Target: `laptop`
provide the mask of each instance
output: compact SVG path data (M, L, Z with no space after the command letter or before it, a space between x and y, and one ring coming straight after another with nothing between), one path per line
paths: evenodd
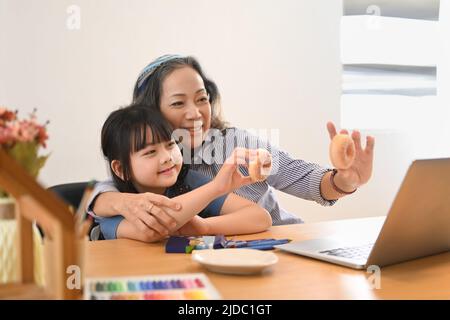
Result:
M325 238L294 242L275 246L276 248L293 253L356 269L365 269L369 266L374 265L381 267L422 257L450 251L450 157L440 159L426 159L413 161L406 174L377 237L363 241L359 239L345 240L334 238Z

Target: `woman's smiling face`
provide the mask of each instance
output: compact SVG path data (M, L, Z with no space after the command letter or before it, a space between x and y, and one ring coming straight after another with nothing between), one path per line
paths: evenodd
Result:
M186 66L173 71L165 78L163 82L160 103L160 108L161 112L174 129L182 129L186 130L186 134L183 139L183 144L193 149L201 145L206 133L210 129L211 123L211 106L209 101L209 97L202 78L193 68ZM186 144L185 138L189 137L190 143Z

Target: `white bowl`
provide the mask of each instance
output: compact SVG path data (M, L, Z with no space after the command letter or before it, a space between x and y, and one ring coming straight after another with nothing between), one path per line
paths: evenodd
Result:
M278 262L278 257L272 252L256 250L257 249L231 248L225 249L194 250L192 253L192 259L204 266L211 271L220 273L233 274L243 274L241 275L259 273L272 266Z

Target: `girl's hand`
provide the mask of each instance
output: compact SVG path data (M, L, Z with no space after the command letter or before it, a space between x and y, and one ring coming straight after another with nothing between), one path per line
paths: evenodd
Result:
M358 130L353 131L351 136L355 145L355 158L351 167L347 169L339 169L335 177L337 186L342 189L349 192L368 182L371 176L373 167L373 156L375 139L371 136L367 136L366 141L366 147L363 149L361 145L361 136ZM327 125L328 132L331 140L337 134L335 126L332 122L328 122ZM342 134L348 134L348 131L344 129L339 132Z
M200 216L196 215L184 225L172 234L175 235L186 236L190 236L207 235L209 231L209 226L206 220Z
M158 194L148 193L142 193L138 194L130 193L121 193L122 199L118 210L125 218L128 221L144 235L150 238L156 239L162 236L166 236L176 228L176 220L164 210L168 208L177 211L181 209L181 205L166 197Z
M239 171L238 166L241 165L247 166L247 161L249 157L250 150L243 148L235 148L233 152L229 158L225 162L216 176L213 181L216 187L216 189L221 195L229 193L243 186L248 185L252 183L250 176L245 176Z

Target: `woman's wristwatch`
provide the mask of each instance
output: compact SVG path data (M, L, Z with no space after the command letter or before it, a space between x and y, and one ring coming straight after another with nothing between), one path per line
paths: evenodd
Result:
M336 170L338 169L333 169L332 173L330 177L330 181L332 186L335 191L341 194L349 195L354 193L357 189L357 188L354 190L350 192L347 192L343 190L338 187L337 186L334 181L334 177L338 171Z

